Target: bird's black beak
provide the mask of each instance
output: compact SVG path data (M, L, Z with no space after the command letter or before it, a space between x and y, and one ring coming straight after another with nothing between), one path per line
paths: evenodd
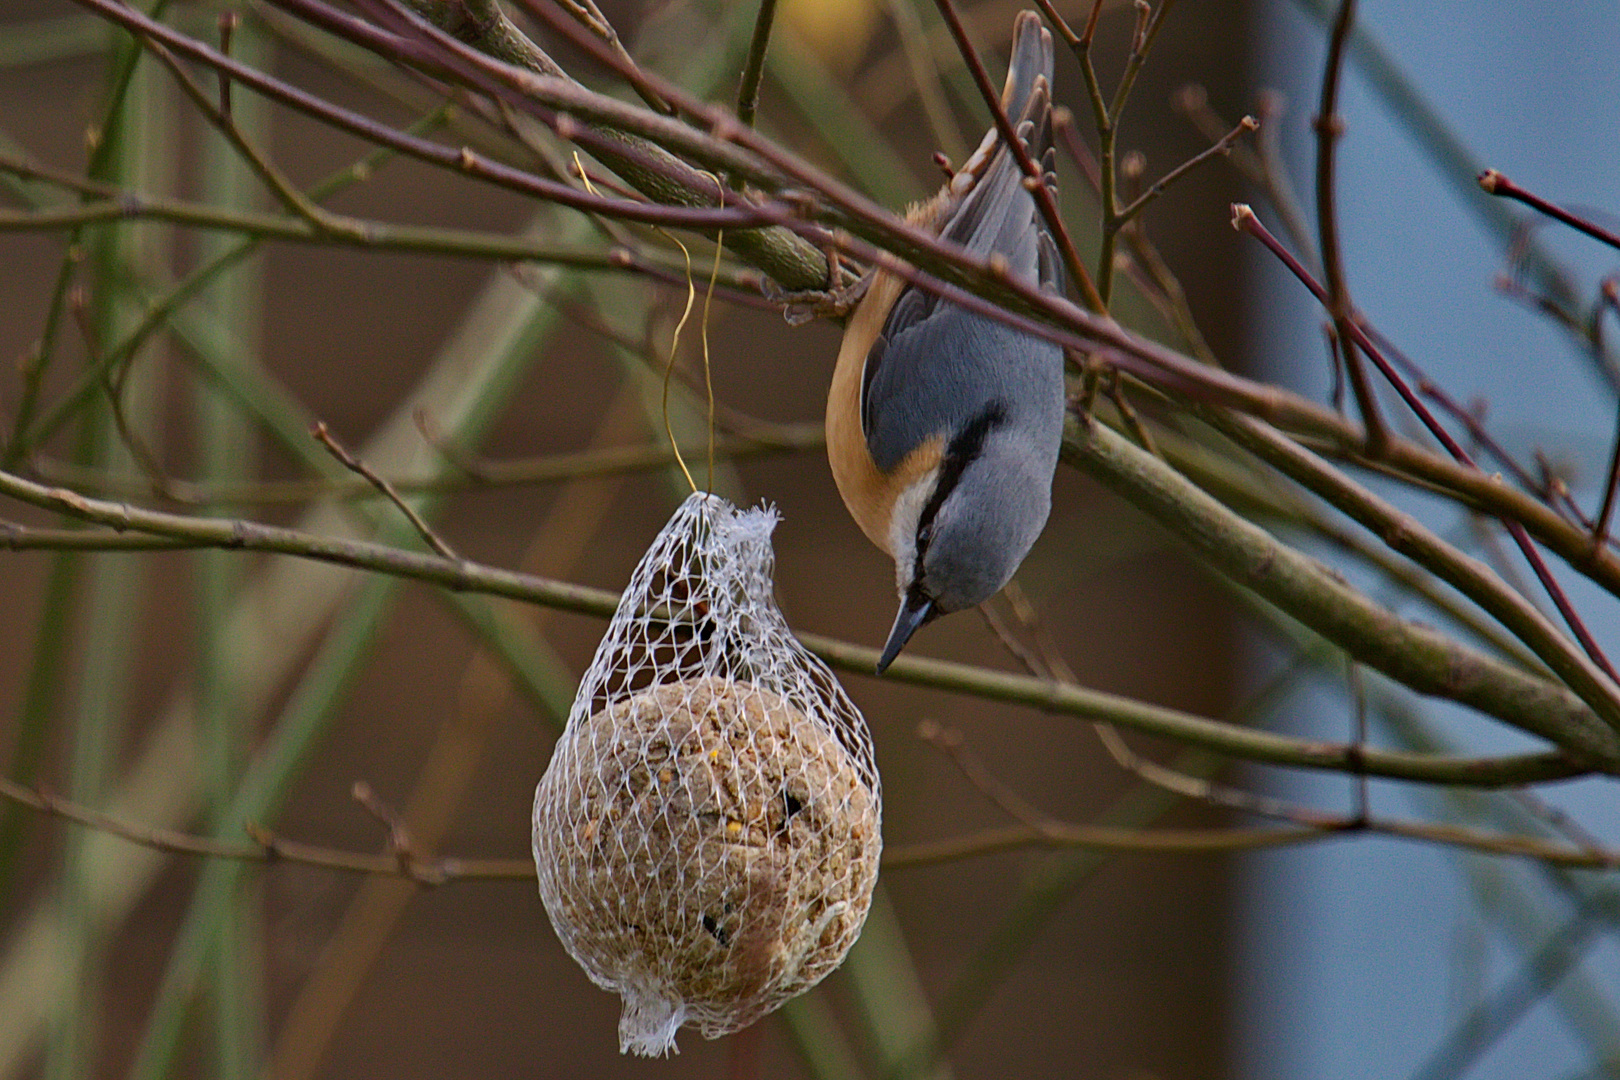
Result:
M919 591L909 591L903 600L882 655L876 667L877 674L883 674L919 627L932 620L938 613L933 600Z

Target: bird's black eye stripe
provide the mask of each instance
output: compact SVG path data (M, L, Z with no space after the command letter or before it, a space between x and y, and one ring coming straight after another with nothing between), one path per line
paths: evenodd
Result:
M956 486L967 467L981 452L989 431L1006 420L1006 409L1001 401L993 401L961 428L946 447L940 466L940 474L928 501L919 515L916 532L913 580L920 580L923 560L932 532L933 521L942 505Z

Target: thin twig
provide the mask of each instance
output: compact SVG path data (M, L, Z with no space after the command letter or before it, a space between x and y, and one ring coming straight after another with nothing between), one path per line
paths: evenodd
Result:
M970 259L926 234L910 229L908 240L956 266L972 266L997 288L1016 294L1021 302L1084 326L1084 335L1057 330L938 281L903 263L895 270L923 288L956 300L964 306L1075 350L1090 351L1101 341L1109 346L1106 357L1148 381L1239 406L1292 428L1320 433L1345 446L1360 444L1361 435L1334 413L1287 392L1245 380L1193 362L1104 320L1095 320L1072 305L1011 280L996 280L980 260ZM1591 555L1589 537L1571 529L1531 501L1515 499L1514 493L1469 472L1454 470L1412 444L1400 440L1378 466L1417 469L1424 483L1438 483L1533 526L1537 535L1582 571L1611 587L1620 587L1620 565L1606 553ZM142 323L142 332L157 325L172 303L157 306ZM79 388L51 413L53 418L66 416L68 407L88 388ZM875 258L875 249L849 241L845 246L859 258ZM53 426L42 423L34 434L42 438Z
M1252 116L1244 116L1238 124L1210 146L1170 171L1143 192L1115 215L1116 228L1123 227L1173 184L1207 161L1229 154L1234 143L1245 134L1259 129L1259 121Z
M1296 820L1300 817L1293 808L1281 801L1220 785L1206 777L1196 777L1159 764L1136 753L1112 724L1094 723L1094 731L1116 765L1150 784L1190 799L1258 815ZM1004 590L1004 599L1035 644L1035 653L1014 644L1013 637L992 621L1001 641L1021 659L1035 677L1078 686L1077 676L1046 633L1033 606L1015 579ZM1273 696L1293 678L1302 661L1298 658L1250 700L1259 701ZM1252 711L1245 705L1243 713Z
M220 52L224 55L230 55L233 36L241 25L241 15L233 10L220 13L217 20ZM231 80L228 74L218 73L218 113L234 123L232 104Z
M1600 676L1595 697L1605 707L1602 719L1583 698L1561 682L1550 682L1396 614L1297 549L1278 543L1267 531L1224 506L1171 467L1091 418L1071 415L1062 457L1101 481L1182 539L1207 565L1339 645L1358 660L1422 693L1468 704L1515 724L1563 745L1573 738L1605 758L1620 738L1613 723L1620 715L1614 692ZM1457 663L1497 669L1489 694L1470 679L1456 679ZM1514 707L1495 695L1513 685L1511 698L1526 692L1541 701L1533 707L1526 698ZM1445 677L1432 665L1445 655Z
M1101 4L1093 8L1085 31L1078 43L1078 51L1092 108L1099 144L1099 194L1101 205L1101 233L1098 260L1098 289L1105 302L1111 299L1117 238L1130 220L1119 208L1116 168L1119 125L1125 106L1150 50L1173 5L1173 0L1165 0L1155 12L1144 0L1136 0L1137 22L1125 68L1110 100L1105 98L1090 52ZM1132 210L1133 215L1150 201L1150 197Z
M402 860L393 852L379 855L335 849L283 838L262 826L248 821L243 826L251 841L240 843L128 823L37 788L33 790L0 777L0 797L50 815L150 849L183 855L271 864L282 862L360 874L402 877L428 887L464 881L492 880L531 881L535 872L532 860L446 857L424 860L412 856Z
M408 866L416 857L409 830L397 813L377 796L371 785L362 779L352 784L351 797L387 829L389 851L400 864L402 868Z
M1134 256L1125 269L1141 292L1179 332L1186 346L1202 362L1215 368L1222 365L1202 333L1188 303L1185 291L1157 248L1149 238L1139 217L1123 225L1120 231ZM1072 113L1066 109L1054 109L1053 120L1055 141L1061 146L1080 170L1093 192L1102 199L1101 166L1076 132ZM1218 141L1224 133L1217 133L1212 141Z
M945 754L969 782L996 806L1010 817L1038 833L1045 835L1051 826L1058 826L1050 835L1058 835L1062 829L1059 822L1040 811L987 769L979 759L967 746L959 731L945 727L932 720L926 720L918 725L917 736Z
M457 562L461 561L459 556L431 527L426 521L400 494L389 481L353 455L332 435L324 422L317 422L311 430L312 437L319 441L340 464L363 478L385 496L400 512L428 545L444 559Z
M1536 480L1494 438L1474 411L1462 407L1412 359L1395 345L1384 333L1370 326L1368 332L1391 361L1415 380L1415 389L1462 425L1471 440L1507 471L1526 489L1551 506L1555 506L1555 493L1550 485ZM1571 508L1576 516L1574 520L1584 528L1591 529L1591 522L1576 508Z
M230 73L221 71L220 76L222 100L217 106L168 49L145 36L140 41L170 73L186 95L209 122L222 134L252 170L291 213L307 221L321 234L362 235L360 223L325 210L306 196L282 174L280 170L246 138L224 107L229 102L224 90L230 83Z
M1084 30L1073 47L1080 62L1099 144L1096 174L1102 221L1097 276L1098 291L1106 305L1111 298L1113 263L1112 247L1114 234L1106 226L1117 211L1116 133L1091 53L1091 49L1103 0L1095 0ZM1078 137L1073 137L1072 142L1078 146Z
M1342 0L1332 28L1321 87L1320 104L1314 124L1318 137L1316 177L1317 215L1320 251L1326 284L1325 304L1341 341L1340 350L1366 431L1368 456L1377 458L1390 440L1352 333L1353 320L1338 234L1335 175L1336 144L1343 131L1343 121L1336 111L1337 94L1349 32L1354 20L1355 0Z
M1026 185L1057 245L1070 279L1076 283L1088 305L1096 312L1106 312L1106 303L1078 255L1051 188L1046 182L1043 168L1034 161L1007 115L1000 98L967 34L952 0L935 1L983 98L1004 145L1014 157L1026 179Z
M1021 824L983 829L951 839L886 846L881 860L884 871L938 865L1028 848L1069 849L1148 853L1223 854L1297 845L1328 839L1337 834L1299 828L1234 830L1224 829L1150 829L1071 824L1054 831L1038 831Z
M451 490L490 489L543 484L656 470L673 464L673 452L667 443L650 443L576 451L518 459L493 459L468 456L429 430L423 436L454 465L457 475L417 474L387 478L390 485L401 495ZM229 482L166 478L165 499L183 506L227 506L296 504L318 499L357 499L378 494L377 486L361 476ZM716 442L717 454L732 458L813 451L824 447L824 426L818 422L773 427L758 423L746 434L724 436ZM128 496L144 494L150 486L101 470L92 470L43 459L33 462L33 472L49 482L100 495ZM680 447L687 454L699 452L697 447Z
M123 398L123 376L127 374L127 368L116 377L110 368L100 367L102 388L105 392L112 420L120 441L145 477L151 491L160 497L166 496L169 485L157 454L152 451L130 423ZM68 305L92 366L96 366L96 359L101 355L99 337L92 324L86 296L82 287L74 286L69 290Z
M1080 38L1056 9L1051 0L1035 0L1036 6L1042 13L1051 27L1071 50L1077 48L1080 44ZM1100 1L1094 7L1091 19L1095 20L1096 8L1100 6Z
M915 845L885 854L884 865L889 868L958 859L1021 846L1094 847L1122 850L1198 852L1242 850L1359 834L1385 835L1496 855L1523 857L1561 866L1612 869L1620 866L1620 850L1561 844L1526 835L1490 833L1449 824L1376 819L1362 812L1351 816L1332 815L1243 792L1233 792L1158 766L1153 781L1174 791L1289 822L1292 827L1278 830L1139 830L1071 824L1049 817L1033 807L985 768L955 734L926 724L918 734L944 751L972 785L1020 823L1017 827L985 830L956 840Z
M280 553L399 576L459 591L475 591L604 618L615 610L620 597L612 592L363 541L345 540L239 520L175 515L97 500L0 471L0 494L124 531L136 530L200 546ZM903 657L890 668L890 680L933 686L1094 720L1105 720L1241 757L1306 768L1343 770L1352 757L1347 747L1254 731L1114 695L920 657ZM1435 654L1435 645L1446 640L1426 628L1394 623L1386 629L1389 646L1407 658L1406 682L1439 683L1463 663L1482 681L1448 691L1516 725L1590 743L1581 733L1592 725L1607 731L1585 705L1565 688L1506 667L1493 658L1448 642ZM1370 750L1362 758L1369 774L1417 781L1485 786L1531 783L1590 772L1593 765L1558 751L1479 759L1445 759ZM840 670L871 674L878 657L877 650L807 633L799 638L816 655ZM1535 707L1522 715L1491 695L1504 689L1515 703L1522 696ZM1590 742L1598 757L1620 758L1620 750L1604 742ZM1427 671L1422 663L1432 656L1445 670ZM1286 549L1277 548L1272 557L1286 561ZM1337 587L1340 600L1357 595ZM0 529L0 548L8 535Z
M627 81L646 104L656 112L672 116L675 108L662 98L648 83L639 66L624 46L618 34L594 0L556 0L557 3L603 40L623 63Z
M1133 406L1130 403L1123 384L1124 376L1116 370L1111 370L1102 377L1102 388L1114 405L1125 428L1140 446L1149 453L1160 457L1155 441Z
M1320 264L1313 235L1282 158L1280 134L1284 128L1284 102L1281 93L1263 89L1257 96L1255 113L1260 125L1255 147L1235 145L1230 160L1239 173L1263 191L1274 210L1278 213L1293 247L1309 265L1314 267ZM1213 143L1230 130L1231 125L1210 106L1206 89L1196 83L1183 86L1173 98L1173 108L1187 118L1200 133Z
M22 366L23 386L22 397L13 419L12 438L0 456L0 467L11 467L26 457L29 447L30 424L44 384L44 376L55 355L55 347L65 315L68 291L76 278L85 251L81 244L85 230L80 226L71 233L54 282L44 328L34 347L27 353ZM103 115L105 124L112 124L125 108L140 54L138 49L124 48L113 55ZM88 176L99 178L107 174L121 140L107 138L105 131L93 127L89 133L91 154L85 170ZM159 0L152 7L153 15L161 14L165 1Z
M1023 824L986 829L956 838L886 848L882 862L885 869L931 865L1026 848L1073 848L1154 853L1203 854L1226 853L1321 842L1357 835L1378 835L1501 857L1516 857L1565 868L1612 870L1620 866L1620 850L1574 847L1524 835L1492 833L1447 824L1315 815L1311 824L1264 829L1137 829L1052 822L1039 830Z
M1553 575L1522 525L1517 520L1502 517L1503 524L1565 621L1591 659L1605 671L1611 680L1620 681L1613 667L1561 585ZM1347 349L1352 340L1371 358L1409 407L1455 459L1466 468L1478 472L1477 464L1435 418L1383 355L1357 318L1348 317L1339 329ZM1325 290L1309 273L1259 222L1250 208L1242 204L1234 204L1233 226L1258 238L1326 305L1329 299ZM1387 440L1382 452L1388 453Z
M1333 438L1359 441L1361 435L1328 410L1274 387L1261 387L1175 354L1021 281L994 274L983 259L978 261L923 231L912 227L753 132L738 128L728 111L716 110L650 73L662 95L787 175L837 206L854 223L904 250L907 258L924 255L946 267L971 273L990 295L1015 298L1020 308L1038 311L1064 325L1082 328L1082 333L1062 333L1043 323L1023 319L992 304L979 304L990 316L1085 353L1102 342L1108 361L1132 369L1147 380L1203 394L1215 394L1259 410L1268 418L1333 432ZM801 209L768 205L758 207L758 217L817 238L818 244L834 238L847 253L868 263L877 256L874 247L808 226L799 216ZM215 66L228 62L205 47L124 9L113 7L106 17L153 35L167 34L175 48ZM610 65L617 62L601 43L572 21L537 7L537 14L574 43ZM930 291L954 300L962 293L932 281L926 274L904 266L898 271ZM543 81L547 93L562 92L557 81ZM78 0L99 10L109 0ZM273 95L287 92L272 83L265 90ZM600 102L588 94L571 100ZM640 115L651 120L666 120L641 111ZM697 141L712 149L716 140ZM579 89L569 84L569 95Z
M1099 847L1152 852L1213 853L1326 839L1352 832L1371 832L1450 845L1492 854L1524 857L1564 866L1610 869L1620 865L1620 851L1573 849L1527 837L1486 834L1441 825L1374 821L1363 824L1328 820L1308 828L1266 831L1196 830L1141 830L1049 823L1041 831L1022 824L1012 830L988 831L962 840L889 849L882 861L889 868L958 859L1023 846ZM533 860L442 857L424 860L406 850L377 855L334 849L286 839L255 823L243 823L251 842L244 844L127 823L40 790L32 790L0 777L0 797L146 848L182 855L263 863L283 862L360 874L402 877L426 888L467 881L532 881Z
M407 155L508 188L572 208L638 222L677 228L735 228L774 223L744 203L721 208L655 205L589 194L498 162L467 147L452 147L408 135L354 112L344 109L248 66L221 55L217 51L112 0L74 0L105 18L150 38L175 51L228 73L232 78L281 103L377 145L388 146Z
M1601 551L1607 545L1616 501L1617 490L1620 486L1620 410L1617 410L1615 433L1613 437L1609 464L1605 478L1603 498L1597 520L1591 527L1593 551ZM1603 282L1600 294L1604 299L1595 320L1601 325L1602 312L1605 307L1614 311L1620 317L1620 290L1614 277L1610 277Z
M739 86L736 107L736 114L739 121L749 127L754 126L758 103L760 87L763 80L765 60L775 16L777 0L759 0L760 4Z
M1275 430L1246 418L1205 410L1203 418L1262 459L1328 501L1338 510L1378 535L1392 549L1412 559L1466 595L1532 649L1534 653L1612 724L1620 714L1620 689L1604 669L1566 637L1527 599L1483 564L1446 543L1440 536Z
M1548 201L1515 183L1495 169L1487 169L1478 176L1479 187L1487 193L1518 201L1613 248L1620 250L1620 236L1574 213Z
M1111 130L1117 130L1123 111L1149 53L1176 0L1162 0L1157 10L1151 9L1145 0L1137 0L1138 23L1132 39L1132 46L1119 82L1108 109Z

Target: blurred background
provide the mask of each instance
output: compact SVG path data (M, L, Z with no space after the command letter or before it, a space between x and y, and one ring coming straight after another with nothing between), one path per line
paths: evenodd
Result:
M1485 419L1493 435L1518 460L1543 460L1580 498L1600 500L1614 424L1614 369L1573 344L1567 330L1537 306L1549 291L1526 266L1530 247L1569 274L1576 293L1559 307L1590 312L1600 282L1620 269L1616 252L1566 229L1533 220L1526 229L1473 182L1489 166L1612 229L1620 212L1612 179L1620 162L1620 140L1608 119L1620 105L1620 77L1606 59L1620 44L1620 17L1602 5L1575 5L1550 21L1510 3L1450 5L1442 17L1398 3L1362 3L1340 108L1349 128L1340 145L1340 209L1350 286L1369 319L1455 399ZM1620 951L1608 905L1613 874L1563 873L1530 864L1464 857L1390 840L1255 856L1243 865L1239 911L1241 1075L1256 1077L1591 1077L1620 1075ZM1332 3L1271 1L1256 8L1255 78L1292 103L1281 139L1295 176L1310 177L1315 141L1307 125L1318 92ZM1310 361L1321 335L1319 311L1270 257L1250 250L1252 355L1265 376L1313 396L1327 393L1326 369ZM1471 815L1511 829L1534 813L1566 814L1596 838L1620 836L1620 811L1611 782L1591 780L1539 788L1533 804L1489 807L1453 792L1374 784L1374 812ZM1531 742L1432 700L1375 715L1374 730L1398 745L1444 745L1496 752L1525 748ZM1333 688L1320 685L1288 703L1284 730L1343 738L1347 721ZM1616 602L1571 572L1559 576L1605 648L1620 640ZM1389 485L1379 491L1451 537L1475 530L1429 501ZM1291 775L1276 789L1329 806L1347 806L1348 786Z
M678 1057L650 1063L617 1055L617 999L592 987L555 940L530 879L424 887L400 879L166 855L0 803L0 1077L875 1076L1260 1077L1620 1075L1619 976L1608 880L1366 839L1246 857L1017 851L884 872L866 933L841 971L774 1017L716 1043L683 1033ZM604 623L299 561L229 552L0 553L0 759L6 775L131 822L240 839L243 820L337 850L383 852L388 830L350 794L362 780L405 825L417 852L524 859L533 789ZM406 492L464 557L616 591L687 487L671 467L500 485L467 481L468 468L662 440L659 379L644 355L670 346L686 285L480 259L269 242L241 254L140 347L121 384L125 416L93 404L20 463L40 477L167 507L420 546L389 506L367 495L322 500L281 481L347 482L307 430L317 420L386 476L442 478ZM1462 146L1547 195L1615 210L1620 20L1602 4L1549 17L1482 0L1427 13L1365 2L1342 101L1345 251L1359 303L1461 399L1483 398L1515 452L1554 447L1583 498L1602 480L1615 394L1544 317L1493 287L1513 236L1479 209L1469 163L1445 159L1389 71L1402 72ZM1281 658L1221 584L1133 507L1063 468L1050 522L1018 582L1082 685L1214 717L1234 715L1340 741L1353 728L1342 680L1313 675L1258 709ZM782 0L759 115L762 129L891 207L934 190L936 149L959 161L986 123L934 7L897 0ZM954 730L994 777L1058 820L1221 826L1233 817L1147 788L1112 761L1088 723L854 675L843 679L872 726L885 787L885 841L891 852L1005 822L1005 815L917 730L927 720ZM1326 30L1311 0L1218 1L1171 10L1138 81L1119 139L1155 177L1210 145L1182 90L1201 86L1209 116L1263 115L1297 184L1308 191ZM71 392L88 356L136 331L158 300L240 236L144 222L115 229L0 231L0 412L7 433L30 394L27 361L49 337L39 414ZM1230 229L1228 203L1258 194L1221 158L1167 191L1145 220L1216 354L1318 400L1331 388L1319 316L1298 288ZM893 615L892 564L860 537L815 447L723 462L713 486L736 501L775 503L778 599L794 628L878 646ZM343 175L370 147L237 88L234 113L299 188L345 176L323 205L356 217L584 242L591 230L566 214L404 159ZM95 147L122 36L62 0L0 0L0 155L80 175ZM726 421L777 434L819 424L839 333L828 321L791 328L777 312L718 302L710 319L714 385ZM117 169L131 189L250 209L274 204L150 57L135 66ZM401 126L428 116L438 100L419 83L276 12L248 4L232 53L325 97ZM680 0L602 5L636 58L713 101L731 101L756 6ZM986 621L965 613L921 631L915 652L1021 672ZM1127 3L1103 3L1093 52L1106 86L1122 73L1137 16ZM1612 788L1590 781L1552 794L1598 836L1620 836ZM1477 720L1410 703L1420 729L1476 751L1505 749ZM998 79L1017 2L962 5ZM1067 158L1058 167L1065 210L1085 251L1096 252L1095 197ZM1251 774L1227 778L1342 810L1351 783ZM1615 254L1542 230L1590 295ZM1179 346L1173 329L1125 282L1115 309L1121 320ZM1080 68L1060 46L1056 95L1090 134ZM212 42L221 5L167 4L164 19ZM681 438L701 436L699 399L678 382L670 419ZM1583 596L1606 643L1620 639L1610 596ZM489 131L452 116L432 132L485 148ZM37 190L3 169L8 207L26 210ZM1137 753L1182 762L1185 749L1131 735ZM495 642L529 641L521 679ZM50 515L7 504L0 518L43 527ZM1392 811L1433 808L1375 784ZM1078 26L1090 3L1056 4Z

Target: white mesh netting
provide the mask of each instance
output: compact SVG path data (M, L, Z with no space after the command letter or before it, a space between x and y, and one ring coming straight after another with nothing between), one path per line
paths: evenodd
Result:
M676 1030L689 1022L710 1039L740 1029L821 980L843 960L865 921L880 859L881 788L866 723L830 671L795 640L773 601L771 534L777 519L773 509L738 510L719 496L698 492L682 504L639 564L577 693L565 730L535 794L533 843L542 899L561 942L596 984L621 994L620 1050L652 1055L673 1051Z

